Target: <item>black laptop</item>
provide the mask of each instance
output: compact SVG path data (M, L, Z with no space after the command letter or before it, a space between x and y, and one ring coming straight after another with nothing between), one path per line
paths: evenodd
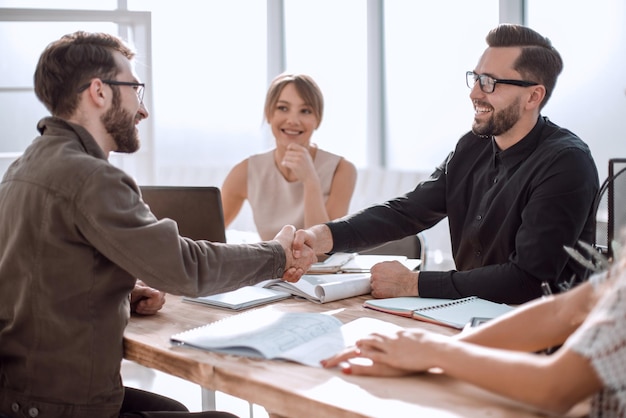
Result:
M207 240L215 242L226 242L224 219L221 198L220 189L215 187L165 186L140 186L143 200L150 208L152 212L158 219L169 218L177 222L180 235L196 240Z

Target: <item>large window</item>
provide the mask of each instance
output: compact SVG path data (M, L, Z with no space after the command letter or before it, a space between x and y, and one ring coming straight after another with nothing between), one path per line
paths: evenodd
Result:
M49 114L34 94L33 75L39 56L47 44L65 34L80 30L91 31L101 31L118 34L137 47L137 72L141 79L151 84L150 61L150 21L148 13L104 11L37 9L8 9L0 12L0 52L3 58L0 62L0 121L4 130L4 135L0 136L0 172L3 173L11 162L20 155L37 135L36 124L39 119ZM133 156L119 155L112 155L109 160L141 179L151 179L153 170L152 143L152 119L141 124L142 135L146 140L141 150ZM144 99L145 103L151 104L152 92L147 92ZM2 0L0 6L11 6L14 2ZM36 1L31 6L39 6Z
M13 158L21 153L30 143L36 134L36 123L40 118L48 113L42 104L35 97L33 87L33 75L38 56L30 51L42 51L51 40L59 37L69 31L66 23L36 22L0 22L0 48L3 58L0 63L0 126L3 126L4 133L0 142L0 161L0 169L4 171ZM94 30L117 31L114 24L86 24L82 26Z
M326 107L323 123L312 139L321 147L345 156L361 168L373 163L404 170L430 170L446 153L469 124L462 73L474 64L486 30L497 23L497 0L491 0L490 13L482 13L479 20L466 18L472 9L460 0L425 5L409 0L387 0L378 11L361 0L303 2L298 0L271 1L243 0L205 2L179 0L173 8L171 2L150 0L127 0L128 10L151 12L151 66L145 69L153 78L147 89L153 99L149 108L154 129L152 137L144 138L143 147L150 147L153 180L159 181L161 175L177 168L231 166L251 154L273 146L273 139L263 121L263 104L268 80L276 74L268 74L268 32L282 30L267 26L268 7L284 6L284 70L311 74L323 89ZM2 37L9 43L0 47L27 52L19 85L26 89L32 85L30 78L37 57L45 43L75 28L117 31L113 26L67 24L59 25L57 32L39 30L38 43L25 45L12 40L27 39L34 23L13 23L21 33ZM368 89L373 76L387 89L385 102L388 107L372 105ZM43 110L30 107L27 112L13 110L33 120L20 120L5 112L5 117L16 125L33 127ZM383 159L368 158L368 141L388 141ZM367 130L371 121L385 125L380 136ZM21 134L22 142L15 142L15 152L20 152L33 136ZM371 56L378 53L385 70L371 68ZM440 31L437 21L445 18L455 30ZM372 33L371 21L382 20L382 33ZM30 1L28 7L47 7L46 2ZM0 0L0 6L15 6L15 2ZM459 41L458 28L464 32L463 43ZM68 7L79 7L74 2L62 2ZM118 5L112 1L104 5L113 9ZM31 90L11 94L33 94ZM451 8L460 13L449 14Z
M626 157L626 3L622 0L601 0L586 2L528 0L528 25L549 37L564 59L564 69L558 82L553 96L542 112L558 124L571 130L589 144L602 180L607 175L609 158ZM554 25L555 19L559 19L560 24Z
M167 172L191 172L190 168L227 168L251 154L272 147L274 142L263 120L263 104L268 82L278 70L310 73L320 85L326 100L324 120L312 139L325 149L344 155L360 168L379 164L395 170L429 171L449 153L458 138L471 127L472 110L462 73L474 67L485 46L484 36L504 16L517 16L509 11L524 10L528 24L551 38L566 62L554 96L543 113L588 141L603 177L609 157L626 155L626 142L619 137L626 131L626 102L624 94L626 67L626 14L623 0L600 0L593 2L518 0L481 0L480 5L462 0L423 2L411 0L319 0L312 2L296 0L240 0L218 1L113 0L94 2L63 0L50 5L48 0L0 0L0 8L81 8L83 18L66 19L78 10L59 11L58 16L8 20L0 9L0 122L7 133L0 140L0 170L34 138L36 122L45 112L32 93L32 75L37 57L45 45L62 34L78 29L111 31L122 34L137 33L135 16L149 15L149 23L140 31L148 38L139 40L138 72L148 83L146 96L151 118L140 125L143 141L141 154L129 157L114 156L140 180L163 181ZM284 56L274 54L279 39ZM200 183L204 179L184 179Z
M384 2L386 63L385 75L387 111L386 166L393 169L413 171L430 171L443 160L454 147L458 139L470 129L473 117L473 108L469 99L469 91L465 83L465 71L473 69L486 46L485 37L489 30L498 24L498 0L481 0L481 5L463 0L452 0L436 2L420 2L408 0L392 0Z
M155 123L155 163L157 180L176 167L191 167L230 166L254 152L258 152L267 146L262 123L267 74L266 7L265 2L256 0L237 0L200 2L193 0L178 0L174 7L171 1L129 0L129 8L151 11L153 30L153 67L154 85L148 87L154 91L154 108L150 110Z
M0 62L0 112L0 125L4 129L3 139L0 139L0 158L0 172L6 170L8 164L29 145L36 133L36 124L38 119L48 111L35 98L32 85L33 70L36 63L36 56L27 52L33 50L41 50L45 47L44 38L29 36L33 31L33 23L0 22L0 48L3 58ZM59 27L46 25L41 31L49 34ZM18 39L24 40L19 43L14 41Z
M313 2L306 2L299 0L286 0L285 6L286 71L310 74L318 83L324 95L325 101L325 110L322 124L312 138L321 148L343 155L357 165L362 167L366 165L367 77L367 3L361 0L317 0Z

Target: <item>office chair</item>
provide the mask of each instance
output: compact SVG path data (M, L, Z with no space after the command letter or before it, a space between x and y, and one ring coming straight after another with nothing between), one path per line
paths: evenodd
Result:
M426 249L425 240L422 234L419 233L414 235L410 235L404 238L397 240L388 242L376 247L363 251L359 251L359 254L370 255L401 255L411 259L421 259L420 269L424 269L426 262Z
M226 242L225 227L221 198L220 189L215 187L163 186L139 186L142 194L142 198L152 212L158 219L169 218L177 222L180 234L195 240L206 240L216 242Z
M608 175L602 184L599 190L594 204L595 220L595 229L596 233L594 246L599 251L610 259L614 256L613 242L620 239L620 232L626 224L626 158L615 158L609 160L608 169Z

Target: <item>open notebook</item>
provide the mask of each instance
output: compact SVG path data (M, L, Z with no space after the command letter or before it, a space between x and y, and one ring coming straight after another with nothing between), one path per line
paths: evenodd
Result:
M245 286L232 291L203 297L183 297L183 301L189 302L200 303L207 305L235 310L245 309L291 297L292 295L303 298L316 303L324 303L370 293L370 274L329 274L303 275L299 281L292 283L277 279L269 279L252 286Z

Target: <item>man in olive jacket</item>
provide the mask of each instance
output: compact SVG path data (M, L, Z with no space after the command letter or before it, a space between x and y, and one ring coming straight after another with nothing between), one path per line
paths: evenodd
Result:
M245 245L231 245L193 240L179 236L176 222L156 219L142 199L138 187L131 177L107 161L110 152L132 153L140 147L136 125L149 114L143 103L143 88L132 67L133 52L119 39L111 35L76 32L50 44L41 55L35 74L35 93L53 115L38 122L39 137L7 171L0 187L0 416L79 417L118 417L155 409L155 395L123 388L120 375L123 334L132 305L139 313L154 313L164 304L164 292L180 295L199 296L230 290L276 277L295 282L317 258L309 247L295 254L291 250L295 229L288 225L271 241ZM181 408L177 402L170 402L167 411ZM138 278L147 285L135 288ZM209 411L201 416L221 416Z

